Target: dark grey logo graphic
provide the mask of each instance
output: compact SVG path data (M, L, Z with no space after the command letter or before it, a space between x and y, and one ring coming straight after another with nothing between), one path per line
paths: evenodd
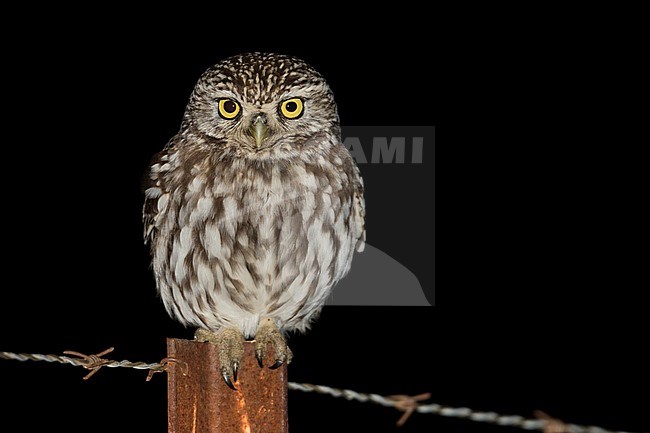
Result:
M338 283L326 305L411 306L425 306L434 305L435 262L434 203L434 180L435 126L399 126L389 127L363 126L365 127L343 127L343 142L359 165L365 182L367 242L364 252L355 254L352 268L348 276Z
M379 137L372 137L372 148L370 163L405 163L407 151L407 137L389 137L381 136ZM362 146L359 136L349 136L344 138L343 143L350 152L358 164L364 164L369 162ZM419 136L415 137L409 137L409 143L410 157L408 161L415 164L421 164L423 161L423 153L424 137Z

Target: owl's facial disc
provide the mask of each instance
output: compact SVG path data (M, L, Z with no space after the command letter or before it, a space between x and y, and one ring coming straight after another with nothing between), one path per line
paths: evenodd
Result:
M267 117L263 114L259 114L253 118L253 120L249 128L249 132L255 142L255 147L260 148L269 131L267 124Z
M239 156L250 156L256 159L268 157L278 158L282 155L294 156L303 149L305 143L317 133L330 132L336 136L340 135L338 116L332 93L321 75L303 61L289 56L259 53L250 53L236 56L222 61L204 73L198 81L190 98L181 128L185 131L202 134L208 141L220 149L227 148Z

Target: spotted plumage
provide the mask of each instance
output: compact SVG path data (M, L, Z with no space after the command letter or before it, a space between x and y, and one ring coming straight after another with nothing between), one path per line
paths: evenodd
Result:
M208 70L201 76L191 96L179 131L153 160L146 181L144 213L145 237L151 247L153 272L160 295L168 312L184 324L202 329L201 339L226 347L239 337L273 342L276 350L276 362L290 361L291 353L276 336L291 330L304 331L320 311L333 286L348 272L355 249L361 252L365 241L363 187L357 166L341 141L338 115L332 93L321 75L301 60L287 56L271 54L245 54L226 59ZM222 357L222 370L227 381L240 362L236 354ZM223 342L224 330L230 330L227 344ZM265 348L258 347L258 357L263 358Z

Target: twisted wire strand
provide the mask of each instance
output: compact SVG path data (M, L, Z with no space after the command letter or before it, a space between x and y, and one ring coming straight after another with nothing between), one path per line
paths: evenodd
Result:
M0 352L0 359L23 361L41 361L55 363L69 364L75 366L80 366L86 368L97 368L82 358L72 358L68 356L62 356L50 354L38 354L22 353L4 352ZM138 369L143 370L163 371L167 368L164 364L158 363L133 362L126 360L118 361L112 360L102 360L107 361L100 366L113 368L118 367Z
M438 404L422 404L421 401L429 398L431 394L422 394L418 396L408 396L404 395L384 396L372 393L363 393L347 389L341 389L327 386L304 383L288 382L288 388L297 391L327 395L337 398L343 398L350 401L371 402L386 407L391 407L403 412L402 418L398 421L398 425L402 425L412 413L433 414L441 416L466 419L472 421L490 423L497 425L516 427L526 430L539 430L549 433L559 432L566 433L631 433L629 432L608 430L595 426L588 426L566 423L552 418L542 412L537 412L537 419L530 419L517 415L504 415L493 412L476 411L466 407L451 407ZM96 355L86 355L76 352L67 351L77 357L62 356L50 354L17 353L0 351L0 359L23 361L36 361L53 362L83 367L92 371L83 379L87 379L103 367L117 367L149 370L148 381L154 372L167 371L170 362L185 363L172 358L165 358L157 363L133 362L127 360L117 361L100 358L114 349L110 348ZM187 374L187 365L185 364L183 371Z

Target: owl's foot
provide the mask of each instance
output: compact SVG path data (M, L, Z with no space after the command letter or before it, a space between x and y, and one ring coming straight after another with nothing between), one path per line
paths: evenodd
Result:
M219 349L220 370L225 382L231 389L236 390L232 382L237 382L237 371L240 366L244 352L244 338L242 334L239 330L232 328L224 328L216 332L198 328L195 333L195 340L201 342L208 342L216 345Z
M256 333L254 342L255 346L255 353L259 366L263 368L263 362L267 354L267 347L270 343L275 353L274 364L268 368L275 369L285 363L290 363L293 355L291 351L287 345L284 337L271 318L266 318L261 321Z

